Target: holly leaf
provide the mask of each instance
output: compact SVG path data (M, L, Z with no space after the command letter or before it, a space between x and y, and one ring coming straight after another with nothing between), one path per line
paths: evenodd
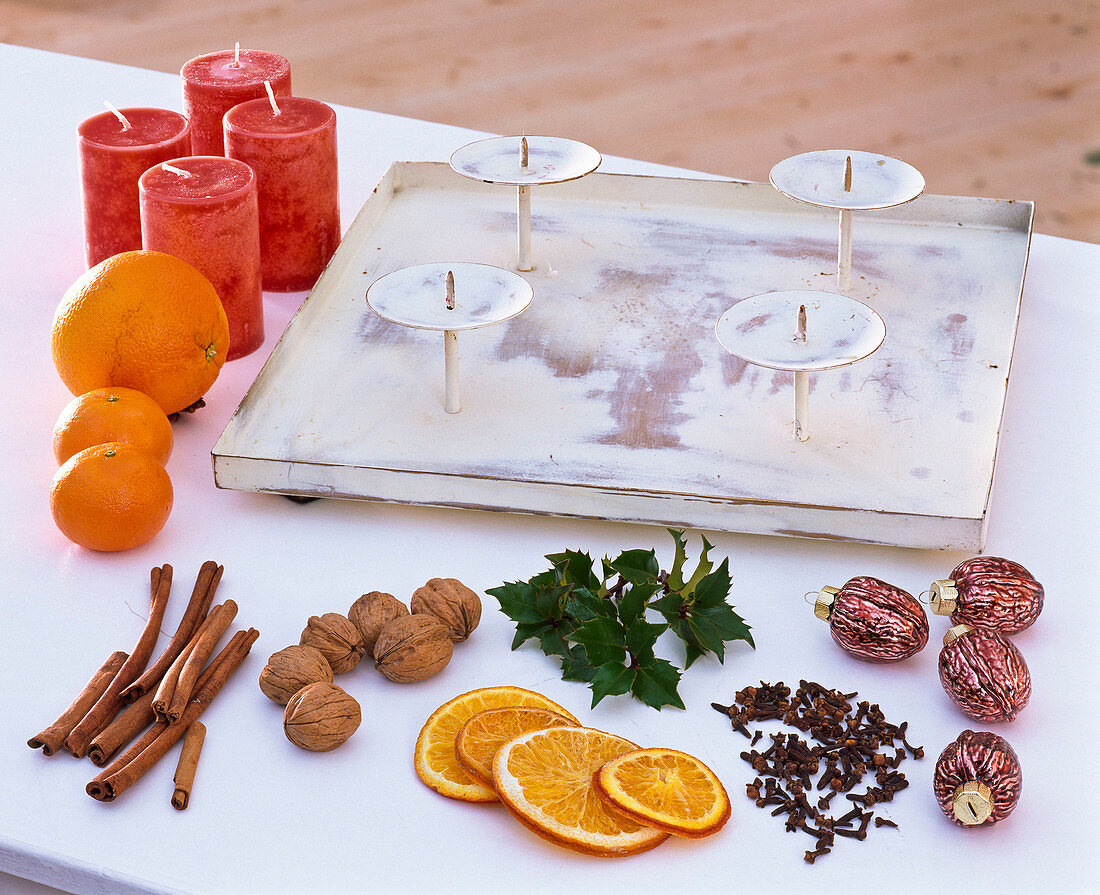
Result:
M717 569L703 577L695 587L693 595L693 605L706 608L716 606L725 602L732 586L732 579L729 573L728 558L725 558Z
M676 591L682 590L684 583L683 572L687 557L686 549L687 545L683 530L666 529L674 539L675 545L674 561L666 582L670 589Z
M642 619L638 619L626 627L625 636L626 649L636 662L645 662L651 660L654 656L654 645L663 632L667 629L667 625L649 623Z
M566 600L563 608L564 614L586 622L599 616L614 618L617 610L611 600L600 596L585 588L576 588Z
M642 585L656 582L661 569L654 550L638 550L625 551L609 563L611 569L620 575L631 584Z
M742 640L755 650L755 644L751 634L750 627L738 613L726 601L715 606L701 609L695 607L689 615L697 630L710 630L721 645L713 650L721 662L724 658L723 653L724 643L736 640Z
M627 588L618 605L618 614L623 625L628 627L638 619L643 618L649 599L661 589L659 583L655 582L650 585L636 585Z
M682 593L689 598L693 596L696 588L699 584L710 572L713 565L712 561L708 558L709 551L715 546L709 542L705 536L701 536L702 544L702 548L699 562L691 577L683 586Z
M629 693L654 708L670 705L684 708L676 689L682 672L668 661L655 655L656 644L664 630L673 630L685 644L686 668L705 653L715 653L722 661L726 642L739 638L754 646L749 627L726 600L732 583L727 558L715 569L709 555L714 546L703 536L700 558L690 577L686 577L687 543L684 531L668 529L676 544L672 573L661 573L655 550L625 550L614 559L603 558L598 575L590 555L573 549L546 556L553 566L533 576L528 582L512 582L487 591L516 626L512 649L534 638L546 654L560 657L562 678L590 683L594 705L608 696ZM659 614L661 621L650 621L649 608Z
M547 555L563 584L595 590L602 584L593 571L593 560L589 554L576 551L567 550L561 553Z
M569 646L568 656L562 660L562 676L563 680L582 682L591 682L596 673L597 669L588 662L584 649L578 645Z
M574 627L570 624L562 625L548 626L540 635L540 646L545 654L552 655L566 656L570 655L570 645L566 642L566 638L572 631Z
M527 582L511 582L495 588L488 589L485 593L496 598L505 614L515 622L523 624L543 623L551 617L544 607L539 605L538 596L541 590L536 586Z
M720 662L724 663L725 641L744 640L755 648L749 628L728 603L723 603L709 608L689 607L683 617L677 617L669 622L669 627L684 641L686 651L685 668L690 667L693 662L703 654L714 653Z
M593 695L591 707L594 708L606 696L622 695L630 691L636 676L636 670L616 662L608 662L595 669L590 685Z
M600 666L608 662L624 662L626 655L624 631L618 620L602 616L598 616L583 623L570 634L569 639L583 647L589 663L595 666Z
M634 679L630 686L630 692L641 701L659 711L666 704L682 709L686 708L677 692L677 686L681 676L680 671L668 661L660 658L654 658L637 666Z
M515 650L526 641L533 638L540 638L546 629L552 629L552 625L548 622L534 622L532 623L517 623L516 628L516 633L512 641L511 650Z

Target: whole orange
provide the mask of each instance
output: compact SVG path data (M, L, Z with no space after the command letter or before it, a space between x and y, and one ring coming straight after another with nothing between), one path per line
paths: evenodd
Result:
M181 411L202 397L217 377L228 351L229 335L226 315L214 287L196 268L182 260L160 252L137 251L118 254L91 268L70 287L56 310L51 337L51 349L55 367L66 386L76 395L107 386L123 386L139 390L154 399L166 414Z
M172 427L160 405L146 395L133 389L122 387L109 387L92 390L73 399L61 413L53 433L53 450L58 463L62 464L75 454L87 448L108 442L120 441L135 445L156 457L163 466L167 462L173 447Z
M82 450L67 460L56 473L51 485L50 505L55 523L64 535L81 546L98 551L121 551L146 543L160 531L169 516L173 501L172 485L166 471L157 458L133 445L120 442L109 442Z

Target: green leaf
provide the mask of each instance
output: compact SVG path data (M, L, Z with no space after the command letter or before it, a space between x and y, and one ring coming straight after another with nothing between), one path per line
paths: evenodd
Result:
M679 591L684 587L683 570L687 557L686 550L686 541L683 530L666 529L673 538L676 545L673 566L669 573L667 581L670 590Z
M558 574L556 569L552 568L533 576L528 583L533 587L538 588L551 587L556 586L559 582Z
M551 616L537 605L538 588L527 582L512 582L486 591L487 594L496 598L500 604L502 611L515 622L528 624L546 621Z
M702 607L718 606L726 601L732 584L732 580L728 568L728 557L722 561L718 568L700 580L694 590L693 604Z
M655 655L656 644L665 630L673 630L684 644L687 667L705 653L715 653L721 661L727 641L740 639L754 645L749 627L726 600L732 584L727 557L715 570L709 555L714 546L703 536L701 554L693 573L686 580L687 546L686 532L668 529L675 542L674 566L668 575L661 573L655 550L627 549L614 559L603 558L598 575L590 555L574 549L546 556L553 565L525 582L514 582L486 591L500 602L501 609L516 625L512 649L536 638L543 652L560 658L562 679L590 682L594 705L607 696L628 693L658 709L667 704L684 708L676 689L682 672L668 661ZM650 621L649 608L660 616L661 621ZM613 596L608 582L615 582Z
M616 609L614 603L605 597L601 597L586 588L576 588L565 601L563 609L565 614L573 617L581 621L587 621L599 616L614 618L616 614Z
M658 611L670 624L678 617L681 607L687 605L679 594L674 592L663 596L651 602L648 606Z
M590 682L596 673L596 668L589 663L582 647L574 645L569 648L569 655L562 660L562 678L567 681Z
M552 562L561 582L565 584L588 588L594 590L598 588L601 582L593 570L593 560L589 554L576 551L567 550L561 553L548 555L545 557Z
M629 626L644 615L648 600L661 588L657 583L648 586L638 585L628 588L620 600L618 607L618 614L620 619L625 626Z
M570 647L565 638L571 631L571 626L565 627L560 626L556 627L549 626L540 636L540 645L544 653L551 655L568 656L570 652Z
M641 662L654 658L654 645L663 632L668 629L666 625L649 623L642 619L638 619L626 627L625 638L626 649L635 660Z
M714 653L720 662L724 662L725 641L744 640L754 646L748 627L727 603L723 602L717 606L707 608L689 607L683 617L678 616L670 620L669 627L684 641L686 653L685 668L689 667L701 654Z
M658 710L665 705L670 705L683 710L685 707L676 689L682 673L665 659L655 658L647 662L639 665L630 688L631 693L646 704Z
M691 613L691 617L700 624L704 622L710 625L721 641L728 642L736 640L743 640L755 649L755 644L751 634L750 627L738 613L727 603L723 602L717 606L695 610ZM716 650L721 660L722 652L720 648Z
M581 624L568 638L583 647L589 663L598 667L608 662L624 662L626 655L624 640L624 631L621 624L615 619L599 616Z
M626 550L610 563L610 567L627 581L633 584L646 584L657 581L657 577L660 573L660 566L654 550Z
M709 551L715 546L709 542L705 536L701 536L702 542L702 548L699 562L691 578L685 584L682 591L685 596L689 598L692 597L697 586L701 581L710 571L713 565L708 557Z
M591 680L591 688L593 695L591 707L594 708L606 696L622 695L630 691L636 676L636 671L619 663L609 662L596 669Z
M516 628L516 633L513 639L511 649L515 650L527 640L534 638L540 638L543 632L548 629L552 629L552 625L548 622L535 622L533 623L517 623Z

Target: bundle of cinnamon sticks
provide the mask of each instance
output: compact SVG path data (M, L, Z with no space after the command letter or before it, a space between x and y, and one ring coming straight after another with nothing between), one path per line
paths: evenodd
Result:
M235 617L238 608L232 599L211 607L224 568L211 560L202 564L189 602L176 631L158 658L149 666L171 590L172 568L169 564L151 570L149 619L131 653L113 652L72 703L54 723L28 741L28 745L50 756L64 748L78 758L86 755L103 771L85 787L88 793L101 801L112 801L143 777L195 722L246 657L259 634L254 628L236 631L218 654L212 654ZM196 752L188 750L188 763L197 761ZM186 805L188 792L179 799ZM193 777L193 766L185 776Z

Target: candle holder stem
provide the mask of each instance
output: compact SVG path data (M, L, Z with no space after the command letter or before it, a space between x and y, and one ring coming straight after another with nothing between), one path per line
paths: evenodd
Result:
M518 235L519 255L518 270L527 272L534 269L531 256L531 186L521 185L517 188L518 202Z
M794 436L803 443L809 439L809 376L807 372L795 371L794 377L795 414L794 427Z
M839 237L837 271L837 287L839 291L848 291L851 287L852 259L852 235L853 213L851 209L842 209L839 213Z
M460 412L461 408L459 388L459 372L458 335L456 331L444 330L445 363L445 411L452 414Z

